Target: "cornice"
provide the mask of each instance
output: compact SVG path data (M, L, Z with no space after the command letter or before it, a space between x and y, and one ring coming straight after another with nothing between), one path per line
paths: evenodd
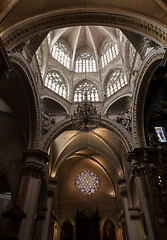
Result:
M158 26L143 20L128 16L115 14L111 13L93 12L76 12L74 13L68 13L58 14L51 17L50 16L40 19L34 19L30 22L20 25L14 27L13 30L9 30L9 33L5 33L6 37L3 38L3 42L6 49L9 50L16 46L18 44L25 40L32 35L43 32L52 30L52 29L64 27L69 26L91 24L97 24L109 26L118 27L129 29L136 31L139 33L143 33L150 36L154 38L165 46L167 46L167 33Z

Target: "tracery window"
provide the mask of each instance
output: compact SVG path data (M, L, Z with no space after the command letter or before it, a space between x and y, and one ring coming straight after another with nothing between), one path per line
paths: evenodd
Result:
M85 52L81 53L76 59L75 64L75 72L95 72L97 71L96 62L94 56L92 54Z
M84 82L77 86L77 88L75 88L74 95L74 102L81 102L85 97L85 93L87 97L87 100L91 100L92 102L99 101L99 96L98 91L96 87L93 83L85 81L86 82Z
M111 96L113 94L123 87L127 84L127 80L125 75L123 71L121 70L118 70L114 71L110 77L110 78L107 84L107 97Z
M59 73L53 70L52 70L50 71L49 71L47 75L45 80L44 85L61 96L65 98L67 97L67 90L65 85L63 79Z
M76 178L75 185L76 183L76 187L80 192L88 195L92 194L99 188L100 184L99 179L97 175L91 171L86 170L86 171L81 172Z
M117 44L116 44L113 42L108 42L104 45L101 55L101 66L104 67L115 58L118 56L119 52Z
M70 67L70 56L69 52L66 47L63 43L57 42L54 46L51 53L53 57L54 58L59 62L69 69Z

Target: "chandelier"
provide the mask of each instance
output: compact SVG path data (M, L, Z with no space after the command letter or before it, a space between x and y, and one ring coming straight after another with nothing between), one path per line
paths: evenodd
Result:
M98 114L96 109L97 108L92 105L92 101L90 100L88 100L88 94L89 90L84 88L83 87L82 93L83 93L82 97L82 101L78 103L77 111L75 112L74 110L74 114L71 117L72 124L74 129L77 130L84 131L88 132L96 128L100 125L101 119L101 115ZM86 51L86 27L85 29L85 53ZM86 79L86 74L87 70L85 68L85 81Z
M77 111L75 112L74 110L74 114L71 117L72 124L75 130L85 131L88 132L96 128L100 125L101 119L101 115L97 113L96 107L93 106L91 101L87 99L87 94L85 91L85 96L83 100L83 101L78 103Z

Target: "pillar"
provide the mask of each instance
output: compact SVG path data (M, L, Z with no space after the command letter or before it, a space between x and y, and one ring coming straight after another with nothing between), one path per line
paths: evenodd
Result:
M54 179L50 178L49 181L48 191L47 200L47 210L45 215L45 219L42 232L42 239L40 240L48 240L48 235L50 224L51 219L51 215L53 208L53 202L55 190L56 181Z
M157 180L157 167L159 167L158 160L158 149L135 149L134 152L129 155L129 159L131 162L131 173L134 178L136 182L136 187L137 187L144 216L147 230L148 230L148 239L155 240L159 239L160 240L166 239L167 235L167 232L165 219L161 204Z
M28 240L33 239L33 235L34 225L37 209L42 178L45 178L45 176L47 169L46 163L48 162L48 154L41 151L35 150L37 151L28 151L25 155L26 159L25 163L23 167L23 175L20 188L20 206L21 208L27 216L22 222L19 233L19 239L22 240Z
M123 179L119 179L118 182L117 182L120 188L120 192L122 197L122 201L124 209L124 211L126 222L128 234L128 239L131 240L144 240L142 231L141 230L140 221L137 219L139 219L138 214L138 209L130 208L129 207L128 194L126 184L126 180L122 178Z

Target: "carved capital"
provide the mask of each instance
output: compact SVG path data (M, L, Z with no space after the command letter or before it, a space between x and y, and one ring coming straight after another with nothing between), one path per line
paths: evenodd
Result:
M120 178L117 182L118 185L120 185L120 193L122 198L124 198L128 197L127 187L126 186L126 182L125 178Z
M32 161L32 163L28 162L29 163L25 163L23 166L23 175L26 176L32 176L30 177L41 179L45 177L45 169L43 165L37 163L33 163Z

